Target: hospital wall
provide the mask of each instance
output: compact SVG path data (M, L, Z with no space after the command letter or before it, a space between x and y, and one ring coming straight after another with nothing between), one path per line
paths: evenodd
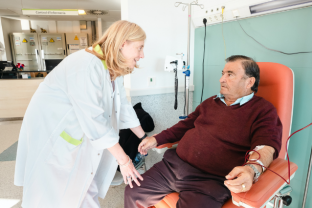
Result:
M295 81L294 108L293 112L292 133L312 122L312 53L307 54L285 55L267 50L248 37L242 30L237 21L223 23L224 36L226 44L226 57L233 55L245 55L253 58L259 62L274 62L283 64L289 67L294 71ZM266 46L275 49L286 52L312 51L312 28L309 20L312 20L312 7L299 9L240 20L241 25L245 29L247 33ZM205 83L203 99L216 95L220 89L219 80L221 76L221 72L225 64L225 57L221 23L216 25L207 26L206 48L205 61L205 73L204 77ZM293 136L290 141L289 148L289 152L290 160L298 165L299 169L290 184L294 190L291 194L293 201L290 207L293 208L301 207L307 174L308 165L312 142L312 126ZM202 76L203 44L204 39L205 27L195 29L194 79L195 87L193 101L194 110L200 103ZM312 182L310 182L308 197L306 207L312 207L312 188Z
M145 42L144 51L145 57L138 62L139 68L134 70L133 74L125 76L124 82L127 93L133 105L141 101L143 107L152 117L155 123L155 130L147 135L159 133L177 123L184 110L184 75L181 70L178 73L179 90L178 97L178 109L174 110L174 72L165 72L164 68L166 56L176 56L176 53L185 53L184 59L186 62L187 46L187 33L188 29L187 22L187 8L184 12L181 7L177 8L174 6L175 0L147 0L143 1L139 0L121 0L121 19L137 23L145 31L147 37ZM162 155L150 150L147 160L147 168L149 168L155 163L162 159ZM191 58L190 62L191 68L190 95L190 102L192 105L193 91L193 62ZM154 85L149 85L148 81L151 77L156 81ZM194 51L191 47L191 57ZM190 2L194 0L188 0L184 2ZM190 104L190 111L192 109Z
M125 87L128 88L130 96L143 96L153 94L174 93L174 72L164 72L165 59L167 55L176 56L176 53L185 53L184 59L186 62L187 46L187 34L188 28L187 21L187 8L184 12L181 7L174 7L175 0L147 0L143 1L139 0L121 0L121 15L122 19L134 22L140 26L145 31L147 36L144 48L145 57L138 62L140 68L135 70L133 74L125 77ZM180 70L178 74L180 90L183 90L184 82L184 76ZM148 85L148 81L150 77L155 79L155 85ZM191 73L191 77L190 85L193 86L193 74ZM191 59L191 72L193 71L193 65ZM188 0L184 2L190 2L194 0ZM195 50L191 49L191 54Z

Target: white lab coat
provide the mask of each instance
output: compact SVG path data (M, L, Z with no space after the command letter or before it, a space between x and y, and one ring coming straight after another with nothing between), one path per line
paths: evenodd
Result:
M40 85L31 100L24 117L19 137L16 163L14 184L18 186L24 186L22 207L27 208L79 208L82 201L92 181L95 180L99 190L99 197L104 198L116 171L118 165L115 159L107 149L116 144L119 140L118 132L111 126L115 126L119 129L132 128L140 125L139 121L134 110L127 100L122 77L115 79L115 98L112 97L113 93L109 72L97 57L85 51L81 50L65 58L45 79ZM60 134L64 131L77 141L83 138L81 145L76 146L63 139ZM116 124L112 123L112 113L116 114ZM115 112L111 112L114 104Z

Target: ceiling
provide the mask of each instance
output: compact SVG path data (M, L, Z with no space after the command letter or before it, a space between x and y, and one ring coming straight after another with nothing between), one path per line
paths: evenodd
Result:
M13 19L18 19L41 20L60 20L68 21L81 20L95 20L100 17L103 21L112 22L116 21L121 19L121 11L120 0L0 0L0 16ZM105 15L89 15L67 16L44 16L32 15L28 16L22 14L22 9L73 9L96 10L104 10L109 12Z

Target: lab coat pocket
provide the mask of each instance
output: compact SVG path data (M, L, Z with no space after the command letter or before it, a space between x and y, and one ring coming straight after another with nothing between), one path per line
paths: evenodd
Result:
M81 148L81 144L83 141L82 139L78 140L71 137L64 131L57 137L57 138L51 153L48 157L46 161L47 163L52 164L61 168L72 168L75 162L78 153L80 148Z

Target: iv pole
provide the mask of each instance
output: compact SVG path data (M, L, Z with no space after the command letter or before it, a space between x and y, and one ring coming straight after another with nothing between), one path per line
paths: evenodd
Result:
M312 161L312 148L311 146L311 150L310 157L309 166L307 176L305 187L304 195L303 199L302 208L305 208L307 195L309 186L309 182L311 173Z
M200 7L201 9L205 8L203 4L198 4L198 0L196 0L191 3L187 3L177 2L173 5L175 5L175 7L179 7L181 4L184 5L182 8L183 11L185 11L185 8L188 7L188 32L187 51L187 60L186 64L187 68L188 69L183 72L184 73L186 77L186 81L185 86L186 84L185 92L185 96L186 102L185 109L184 109L186 113L184 116L180 116L180 119L186 119L189 114L189 88L190 70L190 45L191 27L191 6L195 5Z

